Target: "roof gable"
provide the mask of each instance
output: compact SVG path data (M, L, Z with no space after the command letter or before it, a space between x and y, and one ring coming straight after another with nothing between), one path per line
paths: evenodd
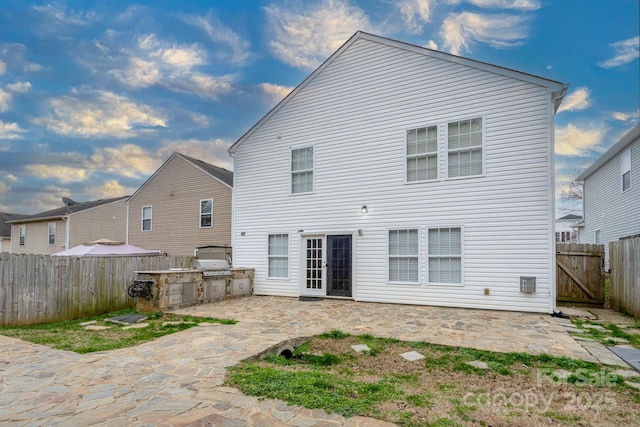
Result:
M634 142L640 140L640 124L637 124L624 135L619 140L591 165L575 179L578 181L583 181L610 160L629 146Z
M16 214L0 212L0 237L4 237L9 238L11 237L11 225L8 221L18 220L23 218L28 217L28 215Z
M59 219L63 217L75 214L109 204L123 200L128 198L130 196L122 196L122 197L94 200L96 201L77 202L58 208L31 215L25 215L21 217L7 222L14 223L20 223L44 221L45 220Z
M454 63L528 82L537 85L547 88L552 96L556 112L568 88L567 84L506 68L454 55L395 40L363 32L358 31L275 106L259 121L243 135L227 150L233 155L239 146L252 135L266 122L281 109L298 93L305 87L358 40L364 40L374 43L380 43L400 49Z
M179 157L198 169L230 188L233 188L233 172L209 163L204 162L204 161L187 156L180 153L174 152L134 193L130 198L133 199L166 167L174 158Z

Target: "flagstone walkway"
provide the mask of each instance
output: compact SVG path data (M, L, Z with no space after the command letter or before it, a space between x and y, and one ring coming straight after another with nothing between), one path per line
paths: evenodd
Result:
M278 400L262 400L244 395L235 389L223 386L225 368L291 338L310 336L334 329L355 334L369 333L373 335L506 352L546 353L594 361L594 357L581 346L549 315L385 304L359 303L343 300L299 301L294 298L252 297L176 310L183 314L238 319L237 325L205 324L127 349L83 355L57 350L0 335L0 425L5 426L283 426L383 426L387 423L363 417L345 418L320 411L290 406Z

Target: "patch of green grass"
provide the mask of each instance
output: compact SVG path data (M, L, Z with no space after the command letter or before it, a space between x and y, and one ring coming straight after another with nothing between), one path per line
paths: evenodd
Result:
M576 415L568 415L555 412L551 411L550 411L545 413L545 414L548 418L556 420L562 422L574 423L575 422L580 421L581 417Z
M310 409L319 408L345 416L364 415L374 415L372 408L379 403L393 400L401 397L401 393L393 385L384 382L372 383L358 382L344 379L329 373L315 370L285 371L276 368L261 366L254 363L248 363L230 368L229 381L246 394L284 400L292 404L303 406Z
M144 322L149 324L146 328L135 329L126 329L126 325L109 323L104 320L107 318L127 314L135 314L135 310L128 309L75 320L37 325L21 326L6 326L0 327L0 334L51 347L61 350L71 351L82 354L101 351L106 351L129 347L196 326L200 323L212 323L235 324L234 320L210 318L201 318L190 316L180 316L158 313L141 313L148 317ZM88 330L79 324L95 320L95 325L109 327L104 330ZM180 322L169 324L163 325L164 322Z
M337 330L333 330L328 332L318 335L318 338L325 339L341 339L346 338L351 336L350 334Z
M428 393L421 394L413 394L406 396L405 400L415 406L420 407L427 408L433 405L434 396Z

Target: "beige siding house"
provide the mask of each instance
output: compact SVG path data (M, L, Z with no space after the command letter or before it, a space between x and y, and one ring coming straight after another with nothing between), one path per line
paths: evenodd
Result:
M85 243L101 239L124 241L126 237L126 201L128 196L118 198L102 199L96 201L76 202L66 198L64 207L24 217L20 219L9 221L11 225L11 253L26 253L50 255Z
M128 228L127 243L133 245L174 255L193 255L196 248L207 246L231 246L231 217L233 173L217 166L174 152L165 162L128 200Z

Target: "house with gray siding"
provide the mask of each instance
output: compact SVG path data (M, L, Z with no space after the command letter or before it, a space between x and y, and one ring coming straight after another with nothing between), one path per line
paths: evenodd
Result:
M578 181L583 182L583 200L584 220L579 229L579 243L605 244L605 268L608 268L608 243L617 240L622 237L640 234L640 123L631 129L607 151L582 173L577 177Z
M231 217L233 173L221 167L178 153L173 153L139 189L132 195L127 204L128 214L127 243L147 249L156 250L173 255L193 255L197 247L212 246L231 246Z
M568 85L544 78L362 32L358 32L228 149L234 160L233 239L234 266L255 267L255 294L300 297L345 298L362 301L540 312L552 312L555 305L554 166L554 118Z
M8 221L11 226L11 252L50 255L89 242L101 239L124 241L126 234L126 200L128 196L81 202L76 202L67 198L62 199L66 206Z

